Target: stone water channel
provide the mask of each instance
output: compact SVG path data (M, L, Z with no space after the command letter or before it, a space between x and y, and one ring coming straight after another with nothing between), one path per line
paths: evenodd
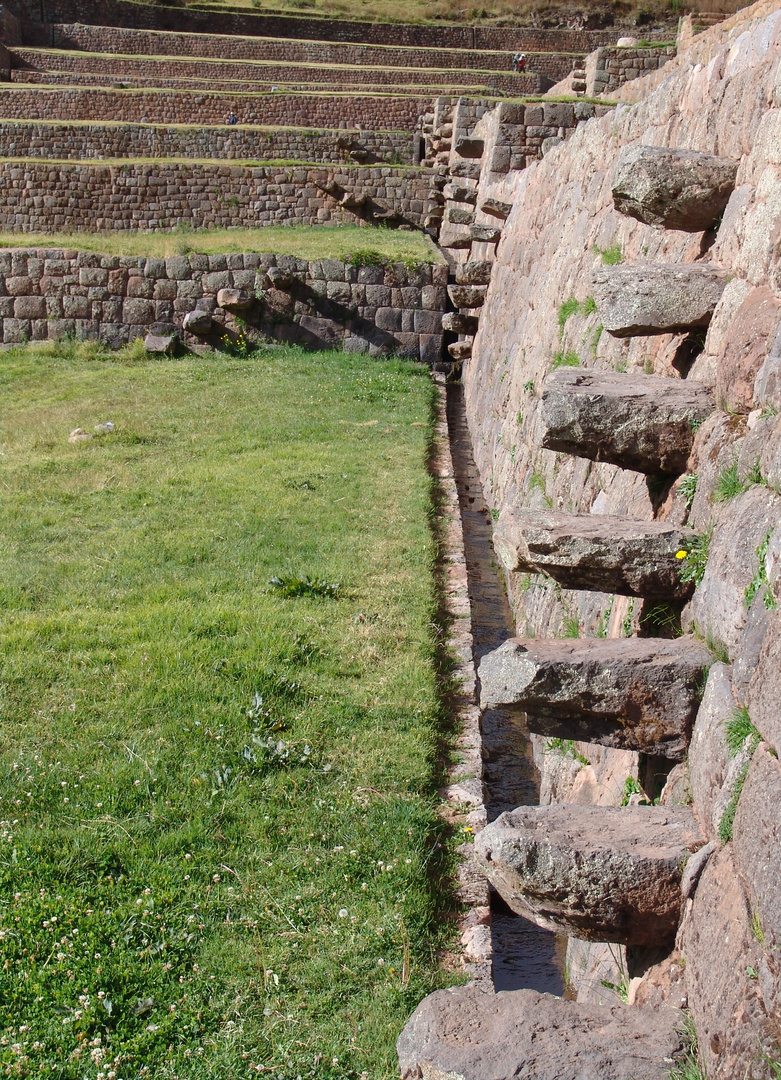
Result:
M446 411L452 459L461 515L476 667L484 656L514 634L513 618L493 551L490 515L483 496L481 480L474 460L466 418L462 386L451 382L447 387ZM566 938L546 931L510 911L498 894L491 890L492 974L495 991L529 989L562 996L566 987L563 975ZM485 806L488 822L516 806L538 804L539 775L533 761L528 732L517 716L507 709L495 708L483 712L481 722Z

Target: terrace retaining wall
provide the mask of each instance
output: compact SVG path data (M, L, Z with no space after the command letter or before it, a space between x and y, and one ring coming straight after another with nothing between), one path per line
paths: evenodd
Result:
M466 49L423 48L335 43L324 41L267 39L213 34L191 34L74 24L25 28L25 44L39 47L107 53L193 57L248 61L271 60L281 63L319 63L352 66L461 68L476 71L512 71L512 52ZM557 80L566 76L576 62L584 61L585 52L538 53L529 51L527 55L529 69Z
M590 57L587 63L587 93L593 96L608 95L626 82L645 75L662 67L676 54L676 45L668 45L648 48L630 47L605 47L597 50L592 62Z
M492 87L513 94L529 94L538 91L539 76L532 73L484 72L454 67L445 69L377 66L370 67L316 66L234 61L222 62L205 60L161 58L73 53L45 52L27 48L15 48L12 53L16 79L21 82L32 74L49 75L55 72L71 76L106 76L113 82L127 78L140 86L149 78L155 78L155 85L189 88L185 80L207 83L211 89L241 89L235 82L267 83L288 88L309 84L392 86L467 86ZM248 85L249 90L263 88Z
M82 160L112 158L189 158L257 161L288 160L306 162L383 162L393 164L412 164L412 138L409 132L343 132L274 128L267 130L249 129L236 126L191 128L145 125L82 125L15 122L0 120L0 157Z
M492 27L361 22L319 18L208 11L125 2L125 0L102 0L98 3L85 0L15 0L15 6L29 20L46 24L78 21L127 27L182 31L192 33L262 36L344 42L363 42L388 45L400 44L420 48L436 47L503 50L587 52L616 40L620 32L615 30L598 30L538 29L527 27Z
M314 225L386 220L421 228L430 186L430 172L422 169L377 167L239 166L159 162L154 164L91 165L62 162L0 161L0 228L23 232L116 229L171 229L183 224L195 227L253 227L271 224Z
M103 88L28 88L6 84L0 91L0 114L4 119L57 120L113 120L127 123L192 124L225 124L231 112L241 124L325 128L362 127L372 130L414 130L420 115L430 108L430 98L349 95L337 96L305 94L263 93L254 95L220 94L197 91L119 90Z
M260 254L206 255L193 253L164 259L110 256L55 249L6 249L0 251L0 325L3 343L76 337L101 339L114 348L148 333L179 333L188 344L224 344L224 336L234 340L240 332L274 341L381 355L393 352L435 364L440 358L442 350L441 316L447 302L447 264L412 266L396 263L379 266L357 266L332 259L315 262L284 256ZM242 325L216 303L220 289L242 289L255 298L252 308L242 313ZM182 332L184 315L198 309L214 316L211 334L197 337ZM285 287L274 287L267 274L273 266L284 271Z

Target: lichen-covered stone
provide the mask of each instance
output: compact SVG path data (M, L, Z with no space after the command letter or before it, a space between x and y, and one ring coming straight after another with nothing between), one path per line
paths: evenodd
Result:
M543 444L546 448L615 464L646 473L684 473L694 437L694 429L715 407L711 390L703 384L677 379L560 368L548 375L543 388Z
M442 329L460 334L470 335L474 335L478 329L479 321L477 317L468 315L458 312L447 312L442 317Z
M633 145L622 147L612 174L612 189L614 204L620 212L647 224L693 232L709 229L725 208L734 185L739 162L692 150L653 146Z
M455 271L456 277L456 282L460 285L486 285L490 282L492 269L494 264L490 261L470 260L457 266Z
M708 265L693 264L644 264L597 268L592 273L592 289L601 321L606 331L616 337L631 337L682 332L707 326L727 283L727 272Z
M695 534L690 530L655 521L637 521L624 518L591 514L568 514L542 510L527 510L510 506L501 511L494 530L494 545L505 570L546 574L567 588L652 597L686 597L694 586L680 580L680 561L676 554L690 545Z
M462 308L473 308L482 306L484 302L486 290L486 286L470 285L450 285L448 288L448 293L451 300L455 307Z
M501 815L475 837L475 860L508 905L515 911L543 927L593 941L609 941L640 946L656 946L673 942L682 908L681 876L687 857L705 843L691 809L679 807L630 806L624 807L552 805L523 807Z
M526 712L528 728L535 733L637 751L681 761L685 754L699 702L699 685L712 657L708 649L691 636L674 640L647 638L612 639L510 639L484 657L479 668L482 709L518 704Z
M401 1080L572 1080L667 1080L671 1063L680 1046L678 1015L673 1009L630 1009L623 1005L603 1006L574 1002L529 990L506 991L495 994L482 992L473 984L435 992L418 1005L397 1043Z

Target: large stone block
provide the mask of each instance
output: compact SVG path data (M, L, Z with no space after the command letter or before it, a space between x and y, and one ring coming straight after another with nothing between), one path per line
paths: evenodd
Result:
M442 326L443 330L449 331L460 334L473 335L477 332L479 321L477 317L468 315L458 312L447 312L442 317Z
M764 637L757 665L748 687L747 704L754 724L776 753L781 754L781 710L778 705L781 700L781 609L777 608L770 617L768 629Z
M653 948L673 943L682 909L681 877L687 858L705 843L690 809L683 807L637 806L619 807L553 804L546 806L526 806L502 814L475 837L475 859L489 880L512 910L541 926L587 940L615 942Z
M671 1061L680 1046L677 1013L671 1009L630 1009L623 1005L607 1006L584 1004L529 990L504 991L497 994L481 992L474 984L439 991L426 998L416 1009L399 1038L397 1046L402 1080L590 1080L667 1080Z
M546 448L615 464L642 472L679 474L684 472L694 438L694 426L715 409L712 393L704 384L668 378L562 368L549 373L543 388L543 444Z
M612 190L614 205L620 212L647 224L692 232L709 229L726 206L734 185L739 162L692 150L636 145L622 147L612 174Z
M484 225L477 224L470 226L470 237L472 242L481 243L497 244L501 237L502 233L502 229Z
M592 271L592 289L603 327L614 337L629 337L681 332L707 326L727 282L727 272L705 264L647 264L630 266L600 267Z
M454 306L458 308L475 308L483 305L487 288L486 286L470 285L450 285L447 290L450 298Z
M691 530L655 521L637 521L619 517L568 514L508 507L501 512L494 531L494 546L502 563L508 571L543 573L568 588L651 597L685 597L692 591L692 585L680 581L680 563L675 554L689 545L695 534Z
M455 272L457 285L487 285L490 281L494 262L477 260L471 260L456 266Z
M703 674L712 661L711 653L692 636L673 640L649 638L609 639L510 639L484 657L479 668L482 709L518 704L526 712L529 730L538 734L595 743L680 760L685 756L699 702L698 688Z

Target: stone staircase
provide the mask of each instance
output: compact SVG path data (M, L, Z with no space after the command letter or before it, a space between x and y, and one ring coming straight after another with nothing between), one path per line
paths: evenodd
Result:
M715 846L710 825L684 805L567 805L555 803L505 812L477 833L474 860L508 906L537 925L578 939L658 952L660 959L673 948L683 914ZM481 708L514 707L523 711L530 731L547 737L640 752L657 765L683 761L691 747L696 803L706 807L713 794L700 790L703 747L691 746L694 723L706 723L709 709L721 724L735 704L730 692L721 708L700 701L713 654L697 637L634 637L615 639L512 638L482 658L479 670ZM637 1025L637 1034L618 1037L606 1051L594 1033L612 1020L608 1007L586 1002L577 1021L567 1001L525 991L481 997L468 987L433 995L418 1007L398 1043L404 1078L521 1076L531 1080L668 1076L677 1052L674 1011L644 1006L618 1009L622 1023ZM696 430L717 410L710 388L688 380L562 368L549 373L542 392L540 445L551 450L663 478L685 473ZM635 596L679 608L695 586L681 577L680 568L697 535L689 529L667 522L527 509L506 504L495 526L495 548L507 573L543 574L565 588ZM699 264L602 267L592 276L594 303L607 331L618 338L689 332L708 325L726 282L724 273ZM712 228L734 183L735 163L708 161L710 156L640 147L632 151L644 174L628 198L624 163L620 159L613 173L615 209L629 216L692 232ZM472 310L485 289L492 260L475 260L472 246L450 297ZM473 335L478 320L451 320L451 330ZM473 175L467 204L480 207L482 186ZM450 345L451 354L468 363L470 341ZM652 1039L659 1038L642 1064L630 1059ZM695 198L687 190L686 176L695 174L700 187ZM474 224L445 211L451 224L474 229ZM701 919L688 934L708 934ZM725 806L713 807L713 821L720 820Z

